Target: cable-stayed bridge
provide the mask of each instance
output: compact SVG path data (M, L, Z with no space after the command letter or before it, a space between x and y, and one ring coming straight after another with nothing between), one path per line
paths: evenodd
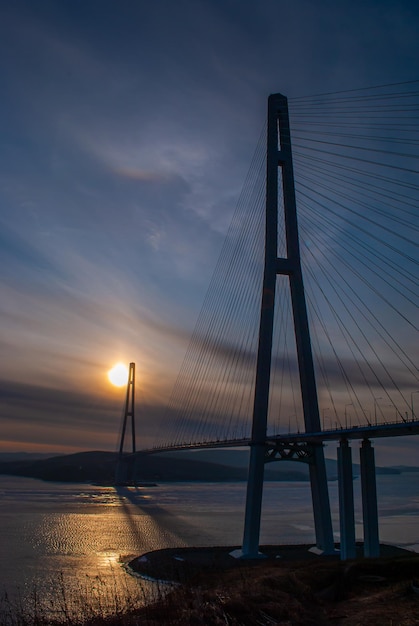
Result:
M156 436L154 446L143 446L143 452L251 444L251 453L242 555L256 557L258 549L264 463L285 458L309 463L317 548L326 554L334 549L323 449L324 441L340 441L338 452L342 557L354 556L355 544L350 440L361 439L365 554L372 557L379 551L374 459L370 438L417 434L419 430L415 409L419 385L417 354L418 259L417 255L419 158L419 81L290 100L278 93L269 98L267 127L263 129L231 225L167 409L167 418ZM134 453L134 371L130 370L123 432L131 416Z

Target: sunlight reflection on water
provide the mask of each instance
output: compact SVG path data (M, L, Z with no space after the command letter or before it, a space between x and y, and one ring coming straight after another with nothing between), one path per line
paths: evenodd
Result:
M158 516L149 513L141 507L142 493L118 493L110 487L47 484L27 479L3 478L3 497L0 508L0 531L2 535L2 562L0 588L7 589L9 596L18 594L25 605L36 589L40 600L47 607L66 594L66 605L71 605L76 612L90 605L101 612L115 611L115 602L130 604L133 597L143 599L155 593L155 585L129 576L122 566L140 553L172 544L176 539L167 527L159 523Z
M78 612L89 602L102 612L114 612L116 603L130 604L134 598L144 601L156 592L156 585L128 575L123 565L141 553L162 548L201 545L239 545L241 540L246 487L244 483L212 484L175 484L146 488L115 489L111 487L49 483L23 478L1 477L0 528L2 539L1 551L0 586L11 594L17 590L23 599L30 597L35 587L46 605L56 603L64 587L67 599ZM265 487L261 543L309 543L315 541L309 483L297 483L267 483ZM378 476L381 540L406 546L417 546L419 538L419 497L415 474L404 476ZM362 513L360 505L360 485L357 479L354 483L356 507L357 538L362 539ZM336 540L338 540L337 483L329 483Z

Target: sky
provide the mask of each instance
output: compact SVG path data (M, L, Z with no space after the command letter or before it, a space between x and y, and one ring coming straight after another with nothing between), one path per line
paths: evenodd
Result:
M266 114L267 95L277 92L293 97L417 79L419 53L419 7L409 0L380 1L240 0L157 0L153 2L118 0L4 0L1 5L0 36L1 97L0 102L0 343L0 451L70 452L95 449L116 449L125 390L110 386L106 372L117 362L136 362L138 396L147 408L149 421L161 420L227 232ZM405 450L413 458L415 444L396 442L392 449Z

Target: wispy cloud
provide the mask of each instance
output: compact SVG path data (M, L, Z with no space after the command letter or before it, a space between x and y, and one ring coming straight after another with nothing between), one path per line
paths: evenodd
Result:
M95 440L101 414L106 416L100 445L112 447L113 413L118 403L105 381L106 369L116 360L137 361L150 422L164 419L163 399L169 395L214 268L266 115L266 95L277 90L292 95L338 89L360 84L408 77L416 72L418 11L411 5L383 8L372 0L360 9L345 1L343 6L315 6L306 0L289 4L244 2L239 6L208 1L116 4L107 0L82 4L19 0L3 6L0 33L2 76L0 170L0 304L2 401L0 407L6 425L3 438L18 448L18 442L79 447ZM216 360L225 361L233 353L233 340L216 345ZM329 252L325 244L322 255L306 220L303 240L316 246L316 260ZM325 363L330 381L337 386L339 377L330 360ZM251 349L242 359L243 368L255 360ZM347 355L344 365L356 377L353 359ZM397 372L401 387L406 384L402 370Z

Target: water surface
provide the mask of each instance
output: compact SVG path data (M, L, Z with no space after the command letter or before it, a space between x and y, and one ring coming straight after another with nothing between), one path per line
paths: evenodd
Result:
M175 483L146 488L118 488L76 484L49 483L31 479L0 476L0 517L1 549L0 588L12 595L18 593L24 598L29 597L36 587L44 601L51 602L57 598L56 582L64 583L68 597L75 598L85 594L112 607L116 597L138 596L140 582L129 575L123 565L134 557L151 550L168 547L222 545L239 545L242 537L246 485L242 483ZM261 543L314 543L310 488L308 482L271 482L265 484L261 536ZM380 524L380 540L419 551L419 499L418 474L377 476ZM332 481L329 485L336 541L339 540L338 501L337 483ZM356 539L362 539L362 517L359 480L355 480L356 522ZM140 594L147 594L153 587L142 581Z

